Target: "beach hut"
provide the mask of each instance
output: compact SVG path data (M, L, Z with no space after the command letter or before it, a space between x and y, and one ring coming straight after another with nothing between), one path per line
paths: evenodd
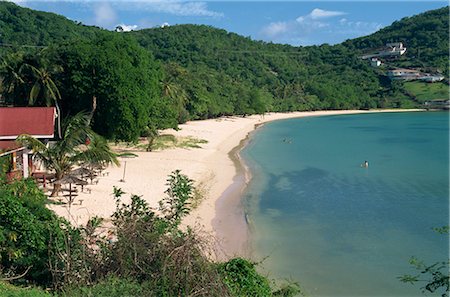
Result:
M54 138L54 128L56 116L56 111L54 107L0 107L0 157L10 158L6 170L9 179L24 178L28 177L34 168L31 158L29 159L30 151L16 142L17 137L22 134L28 134L44 142Z

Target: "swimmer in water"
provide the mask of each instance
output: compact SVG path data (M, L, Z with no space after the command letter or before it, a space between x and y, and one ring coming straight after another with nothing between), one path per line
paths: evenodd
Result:
M362 164L361 163L361 167L368 168L369 166L369 164L367 160Z

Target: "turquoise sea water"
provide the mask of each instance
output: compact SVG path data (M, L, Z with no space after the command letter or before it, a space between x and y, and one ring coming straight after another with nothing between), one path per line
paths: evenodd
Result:
M396 277L413 271L408 262L412 255L429 263L445 260L448 256L448 236L436 234L431 228L449 224L449 144L448 113L442 112L419 113L390 113L317 117L286 120L270 123L257 130L241 154L252 172L253 177L244 197L251 228L251 243L258 260L267 257L263 265L270 277L278 279L292 279L298 281L309 296L422 296L419 285L414 286L400 282ZM366 160L370 163L368 169L359 166Z

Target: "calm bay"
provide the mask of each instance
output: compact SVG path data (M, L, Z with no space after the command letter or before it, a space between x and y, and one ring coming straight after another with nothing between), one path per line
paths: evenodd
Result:
M447 112L417 112L412 113L385 113L301 118L273 122L260 127L251 137L248 144L241 154L251 173L252 179L244 195L245 206L251 230L251 246L257 259L265 259L262 266L269 276L278 279L291 279L299 282L309 296L421 296L420 286L401 283L397 277L407 273L415 273L408 262L413 255L429 264L448 259L449 236L438 234L431 229L449 224L449 118ZM369 167L361 166L367 159Z

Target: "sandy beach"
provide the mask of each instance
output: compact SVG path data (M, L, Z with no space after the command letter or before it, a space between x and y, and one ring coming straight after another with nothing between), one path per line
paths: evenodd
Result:
M159 151L147 152L133 152L139 156L135 158L120 158L121 167L110 167L105 170L104 176L100 176L97 184L86 186L91 189L91 193L79 192L73 205L69 208L65 205L54 205L50 206L56 213L67 218L76 225L85 224L90 217L97 216L108 218L116 208L112 197L113 187L119 187L125 192L124 201L129 201L129 194L135 194L140 196L148 202L151 207L157 207L158 203L164 196L167 176L173 171L177 169L195 181L203 196L203 200L183 223L200 228L216 237L223 251L223 256L228 256L248 254L247 245L247 229L243 210L240 206L240 198L243 190L249 178L236 156L247 137L258 125L271 121L299 117L350 114L378 112L398 112L403 110L376 110L370 111L350 110L348 111L329 111L278 113L268 113L263 116L257 115L245 117L226 117L222 118L189 122L179 126L180 130L164 130L159 134L171 134L177 137L194 137L208 142L200 144L201 148L171 148Z

